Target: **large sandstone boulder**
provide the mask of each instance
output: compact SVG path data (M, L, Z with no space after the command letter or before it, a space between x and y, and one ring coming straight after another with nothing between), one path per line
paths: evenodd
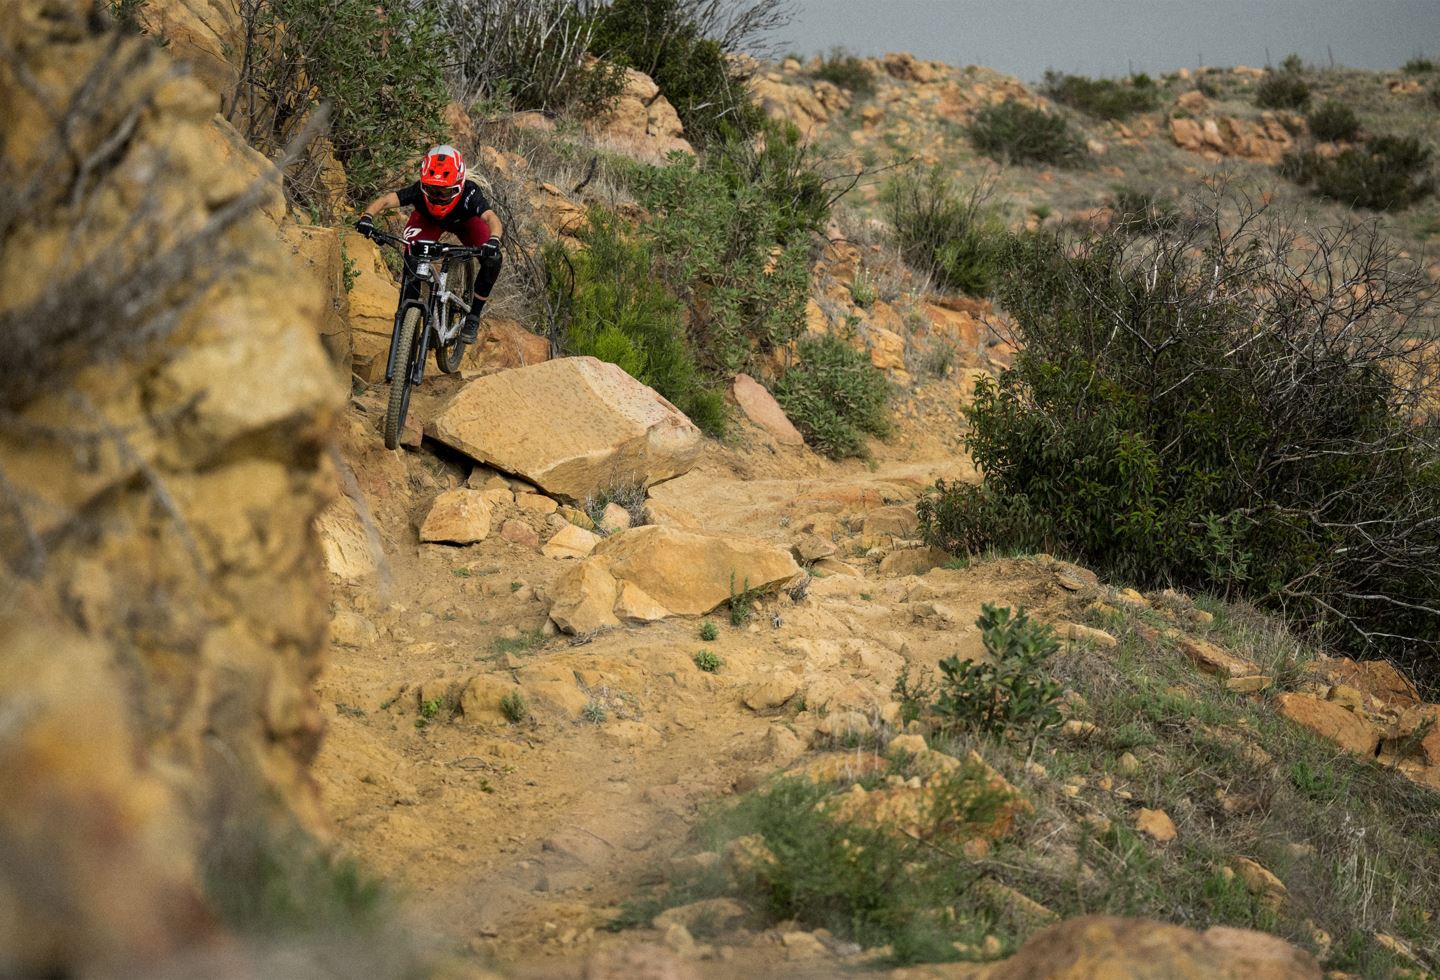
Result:
M478 379L465 386L427 425L427 434L480 462L529 481L552 495L579 501L607 485L631 484L648 485L686 473L699 455L703 439L698 429L673 405L615 365L589 357L559 359Z
M1381 733L1361 717L1338 704L1302 694L1282 693L1277 698L1278 709L1282 715L1338 745L1347 751L1365 758L1373 758L1381 740Z
M736 402L749 420L768 433L781 445L801 446L804 442L803 437L790 420L772 394L763 386L748 375L742 373L735 377L732 389Z
M343 372L348 381L352 357L349 316L349 293L345 286L345 255L342 249L340 234L336 229L286 221L280 228L281 238L295 257L297 266L315 277L322 287L327 300L320 313L319 331L322 342L331 359Z
M1201 933L1179 926L1150 920L1102 916L1083 916L1063 921L1031 937L1014 955L977 973L974 980L1093 980L1097 978L1125 978L1129 980L1174 980L1178 978L1207 978L1211 980L1318 980L1323 974L1313 956L1278 938L1258 931L1217 926Z
M683 135L683 127L676 111L649 76L635 69L625 68L624 86L620 95L605 114L587 120L586 127L592 137L603 146L649 162L658 162L674 151L694 155L693 148Z
M309 767L323 728L314 690L329 617L322 557L313 525L335 486L325 449L344 396L319 340L328 297L279 238L284 202L279 174L216 114L219 97L175 67L152 39L108 31L101 10L87 0L14 0L0 20L0 102L7 111L0 174L44 174L20 199L17 220L0 228L0 323L33 329L45 354L45 329L103 319L104 345L69 360L41 361L43 388L5 384L3 407L16 419L0 427L0 466L7 516L0 524L0 592L12 601L0 631L0 698L6 705L1 769L4 857L0 870L0 973L19 975L153 975L168 954L204 947L214 922L198 898L201 861L261 846L266 834L325 828ZM184 270L188 255L198 255L216 277ZM23 591L11 569L27 570Z
M763 593L773 591L797 578L802 572L787 549L764 540L731 535L707 534L651 525L614 534L597 546L593 554L605 560L615 578L636 584L654 600L678 615L705 615L728 601L733 593L748 589Z
M353 372L363 380L372 383L383 379L399 298L398 287L383 260L379 247L374 243L357 235L346 234L343 239L347 255L353 263L354 280L348 294L348 314L353 354Z

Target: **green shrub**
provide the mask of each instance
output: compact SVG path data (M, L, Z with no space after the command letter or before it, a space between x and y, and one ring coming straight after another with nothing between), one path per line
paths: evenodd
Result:
M1306 67L1302 58L1297 53L1293 52L1282 59L1281 68L1282 73L1290 75L1298 75L1302 73Z
M1428 74L1436 71L1436 64L1432 59L1421 56L1417 56L1408 60L1402 67L1402 71L1408 74Z
M988 187L979 184L967 190L959 188L946 170L938 166L927 171L904 171L885 186L883 194L888 219L901 252L907 263L930 278L938 288L985 297L992 291L1006 231L996 212L987 205Z
M1311 149L1287 156L1281 165L1280 172L1302 186L1310 186L1315 194L1355 207L1376 210L1400 210L1434 193L1435 181L1429 169L1434 152L1413 136L1402 137L1382 135L1374 137L1331 158L1323 157Z
M546 245L543 255L551 307L565 311L564 347L571 354L593 356L617 365L670 400L707 433L722 434L728 414L721 394L700 371L685 333L681 306L655 277L650 247L642 241L625 238L616 220L601 209L592 211L583 251L572 252L559 242Z
M1307 114L1307 122L1311 133L1314 138L1321 141L1351 141L1355 139L1360 127L1359 118L1348 105L1332 100L1326 100L1320 107Z
M874 92L874 76L865 61L842 47L834 47L822 59L819 67L811 73L814 78L829 82L858 96L867 96Z
M730 595L728 603L730 621L732 625L738 627L746 625L753 616L755 604L763 595L759 590L751 589L748 578L744 582L742 588L737 591L734 571L730 575L729 589Z
M250 40L235 97L224 107L228 117L257 149L274 158L301 130L306 120L322 101L330 105L330 134L336 157L345 167L351 201L364 202L406 180L428 144L436 142L443 131L442 112L449 99L442 70L448 40L432 7L390 0L256 0L242 8L242 26ZM293 199L305 205L322 199L313 157L287 173L287 187Z
M1312 232L1303 249L1279 220L1229 200L1211 205L1178 233L1089 232L1073 242L1034 237L1015 243L999 297L1021 326L1021 353L997 381L977 384L967 445L987 484L983 492L948 484L919 510L932 543L970 552L1020 543L1072 555L1130 581L1242 595L1277 608L1347 648L1432 664L1440 638L1440 618L1421 597L1440 594L1440 569L1427 555L1440 546L1440 468L1433 450L1433 424L1417 427L1415 406L1425 397L1427 350L1407 341L1417 319L1427 316L1432 290L1422 273L1363 228ZM1222 204L1240 216L1215 219ZM1296 269L1316 270L1297 284Z
M500 708L504 717L512 723L519 723L527 719L530 714L529 705L521 692L513 691L502 696L500 703Z
M864 434L884 436L889 429L886 407L889 387L882 373L861 353L842 340L831 336L802 339L799 344L799 364L786 372L773 388L775 396L811 447L833 458L865 455Z
M702 650L694 655L693 660L698 669L704 672L717 673L723 664L722 659L712 651Z
M1056 103L1068 106L1095 118L1105 120L1118 120L1127 118L1138 112L1151 111L1159 106L1159 94L1149 76L1135 76L1127 83L1112 79L1092 79L1087 77L1046 71L1042 91Z
M1064 117L1012 100L988 106L977 113L968 130L969 138L977 150L1003 162L1034 163L1058 166L1077 166L1085 157L1085 147L1073 133Z
M1050 627L1032 622L1023 608L1013 614L1009 607L997 607L986 603L977 622L987 654L985 660L967 661L952 656L939 661L941 677L933 709L943 726L996 735L1009 733L1035 735L1062 722L1058 702L1064 688L1046 675L1047 662L1060 648Z
M712 642L718 638L719 631L717 625L712 621L707 620L701 623L699 630L699 635L701 640L707 642Z
M731 32L717 32L718 25L705 22L703 6L681 0L615 0L602 9L590 49L600 57L643 71L655 81L675 109L685 129L686 137L697 146L709 147L736 135L746 137L757 131L764 117L759 108L751 101L745 81L736 75L727 56L738 51L737 40ZM750 4L751 9L774 7L775 3Z
M1255 103L1259 108L1272 109L1302 110L1310 101L1310 90L1308 84L1296 71L1269 72L1256 88Z
M712 149L702 161L678 155L664 168L650 168L637 175L637 195L652 214L647 229L657 258L656 271L687 307L689 336L703 368L726 381L756 358L790 342L804 329L812 242L829 217L830 199L820 177L810 169L808 157L796 129L765 126L765 146L757 151L749 142L731 142Z
M1163 198L1151 190L1143 190L1132 187L1122 187L1116 191L1112 204L1119 225L1129 230L1153 232L1173 228L1179 223L1181 216L1179 209L1174 202Z

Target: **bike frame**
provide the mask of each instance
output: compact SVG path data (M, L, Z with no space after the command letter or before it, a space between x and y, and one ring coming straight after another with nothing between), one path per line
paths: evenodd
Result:
M425 361L430 350L451 342L459 331L461 317L470 311L470 301L449 291L450 263L479 256L479 249L432 242L407 242L394 236L378 232L374 237L383 244L391 244L402 252L403 270L400 292L402 297L413 290L416 297L400 302L395 315L385 377L386 384L392 383L402 354L398 349L399 333L407 310L417 308L421 311L423 326L418 342L419 350L411 366L410 384L418 385L423 381ZM452 315L456 307L461 316Z

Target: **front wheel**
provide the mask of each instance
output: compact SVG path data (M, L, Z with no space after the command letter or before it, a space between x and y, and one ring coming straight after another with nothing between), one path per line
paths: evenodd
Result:
M384 422L384 443L387 449L395 449L399 447L409 402L416 347L416 338L420 325L420 308L412 306L406 310L397 341L397 351L399 355L390 388L387 410Z

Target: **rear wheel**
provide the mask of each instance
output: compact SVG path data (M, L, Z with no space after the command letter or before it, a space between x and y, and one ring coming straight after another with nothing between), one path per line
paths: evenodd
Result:
M448 345L436 346L435 351L436 362L439 369L446 374L453 374L458 371L468 346L457 333ZM455 295L468 298L472 296L476 270L474 259L465 259L459 266L454 279L455 284L452 291ZM457 306L453 311L454 315L463 316Z
M391 384L387 409L384 424L384 443L387 449L398 449L408 408L416 347L416 337L420 328L421 310L412 306L406 310L397 341L397 365Z

